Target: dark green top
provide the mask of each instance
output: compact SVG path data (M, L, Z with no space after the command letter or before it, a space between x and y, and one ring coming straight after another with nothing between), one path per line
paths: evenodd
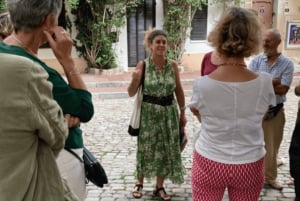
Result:
M28 53L20 47L7 45L0 41L0 53L4 53L13 54L25 57L39 64L48 72L49 76L48 80L53 84L53 96L62 109L65 114L70 114L79 118L81 122L86 122L90 120L94 114L94 110L92 100L92 95L88 91L79 89L75 89L71 87L55 69L49 67L42 61L36 57ZM69 131L69 135L66 141L65 147L70 148L83 148L83 142L82 131L79 126L78 127L70 128Z

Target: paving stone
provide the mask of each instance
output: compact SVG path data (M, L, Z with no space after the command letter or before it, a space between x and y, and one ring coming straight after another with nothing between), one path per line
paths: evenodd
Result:
M88 193L86 201L133 201L137 200L142 201L160 200L155 196L153 196L152 191L155 185L155 179L145 179L143 191L144 195L142 199L134 199L130 193L135 184L135 163L136 137L129 136L127 132L128 124L131 114L133 103L133 98L115 98L105 99L94 96L95 114L92 120L87 123L82 123L82 128L84 132L84 138L86 146L92 151L101 162L105 169L108 175L109 183L102 188L98 188L90 183L87 185ZM261 192L260 201L293 201L294 197L294 186L288 184L290 178L289 169L289 161L288 150L292 132L294 127L297 110L298 98L293 93L295 83L300 79L299 75L294 78L293 85L287 95L287 101L285 105L286 117L286 121L283 140L279 152L280 157L284 159L284 164L278 168L278 179L283 182L284 188L282 191L273 190L266 186ZM178 185L166 180L165 185L166 191L172 195L172 200L179 200L192 201L191 178L192 155L193 153L194 134L200 127L199 123L188 109L186 113L188 119L187 130L189 138L188 144L182 154L183 163L186 170L185 180L184 184ZM229 200L227 193L224 196L223 201ZM190 95L186 95L186 102L190 101Z

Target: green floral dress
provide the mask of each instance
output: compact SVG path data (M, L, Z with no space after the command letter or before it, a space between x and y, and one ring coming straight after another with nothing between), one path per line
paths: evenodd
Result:
M174 98L173 105L165 106L144 102L142 104L140 129L140 133L138 138L137 159L137 178L142 177L149 178L158 176L166 179L170 179L173 183L183 183L184 168L182 164L179 137L179 117L176 100ZM150 58L145 59L146 64L144 86L143 94L159 97L167 96L174 93L176 86L175 76L173 67L169 60L166 63L162 71L158 71Z

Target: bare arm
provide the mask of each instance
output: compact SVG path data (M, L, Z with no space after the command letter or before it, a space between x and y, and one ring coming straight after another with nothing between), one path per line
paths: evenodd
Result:
M172 63L174 70L175 75L176 87L175 92L177 100L180 110L180 122L181 126L185 127L187 120L186 121L185 111L185 98L183 89L181 83L179 73L178 66L176 62L172 61Z
M296 86L294 91L295 93L295 95L300 96L300 84Z
M76 67L73 59L71 55L72 50L73 42L69 34L70 33L64 33L63 28L58 26L53 28L50 32L46 31L44 31L44 33L54 54L62 66L66 76L68 80L69 85L74 88L79 89L87 90L87 88L85 84L80 75L80 73Z
M143 62L145 61L139 61L136 67L136 68L132 73L132 78L130 83L127 89L128 95L131 97L135 95L141 83L142 74L143 70L144 63Z

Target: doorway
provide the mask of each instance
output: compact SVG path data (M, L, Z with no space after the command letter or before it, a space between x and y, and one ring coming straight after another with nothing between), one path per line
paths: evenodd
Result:
M152 27L155 27L155 0L144 0L142 4L134 11L132 12L128 12L127 17L127 30L128 62L128 66L131 67L135 67L138 61L144 59L147 55L147 53L144 47L143 43L145 30L146 30Z

